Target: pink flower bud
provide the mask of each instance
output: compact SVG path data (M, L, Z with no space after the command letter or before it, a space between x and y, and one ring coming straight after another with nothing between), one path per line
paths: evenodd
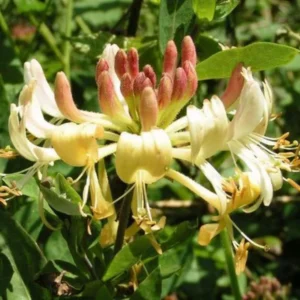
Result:
M177 101L183 99L184 95L186 91L187 83L187 76L183 68L180 67L176 69L176 73L175 73L173 90L172 97L172 101Z
M127 56L124 50L123 49L119 49L115 57L115 69L117 76L118 76L120 80L121 78L127 71L128 65L128 61Z
M55 97L56 103L61 113L68 119L74 122L81 122L82 118L81 119L81 114L80 112L76 106L73 100L71 89L69 82L64 72L58 72L56 76L55 83Z
M152 67L153 66L147 65L145 66L144 66L143 70L147 78L148 77L151 81L154 88L156 85L156 75Z
M126 73L122 76L121 80L121 84L120 86L121 92L125 99L133 96L133 83L130 75L128 74L130 73Z
M173 87L173 83L171 78L170 77L166 72L161 79L159 84L158 91L158 99L159 107L160 109L164 108L170 104L171 100Z
M140 104L139 109L141 122L143 131L149 131L155 126L156 126L158 115L158 104L155 92L152 87L148 87L144 88L141 94Z
M221 98L225 107L226 108L230 107L237 99L239 97L243 87L244 83L244 78L241 73L242 71L243 64L239 63L233 70L226 89Z
M190 61L185 61L183 65L183 68L187 76L187 85L185 94L184 98L186 99L190 99L195 93L197 89L198 85L198 80L196 71L194 67Z
M100 74L98 82L98 98L100 107L102 112L107 115L111 117L117 117L120 115L124 115L124 111L122 106L118 99L114 89L114 86L112 81L109 75L108 71L104 71Z
M135 48L131 48L128 52L127 56L128 62L128 69L130 74L133 79L135 79L139 73L139 57L138 52Z
M174 42L175 41L169 41L167 44L165 51L164 58L163 67L163 71L164 73L168 73L173 79L173 75L174 76L177 64L177 57L178 55L176 46Z
M104 59L100 59L97 64L96 69L95 79L98 86L98 78L103 71L107 71L109 70L109 66L107 61Z
M196 49L193 41L191 37L189 36L185 36L182 42L182 56L181 63L183 67L184 62L187 60L191 62L193 66L196 66L197 58Z
M143 89L143 84L146 78L146 76L144 72L140 72L136 77L133 84L134 95L136 96L140 96L141 93Z

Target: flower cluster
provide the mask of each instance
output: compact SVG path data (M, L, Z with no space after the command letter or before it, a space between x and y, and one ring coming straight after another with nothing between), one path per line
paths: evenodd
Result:
M97 65L95 78L98 90L98 99L101 113L81 110L76 107L68 80L63 72L57 73L53 92L46 79L39 63L35 60L25 63L25 85L19 97L18 105L12 104L9 119L9 131L12 143L19 154L35 164L26 172L25 179L14 188L2 187L6 197L18 195L18 190L36 172L41 180L46 176L48 166L59 159L71 166L83 168L80 178L86 174L86 182L82 193L81 214L85 217L84 209L88 204L96 220L108 219L100 238L102 245L114 242L117 223L114 205L110 195L100 183L107 172L97 173L96 164L102 164L105 157L115 154L115 170L120 179L129 186L132 196L131 208L135 222L126 232L127 237L141 229L148 235L157 251L161 250L152 233L164 226L164 218L156 223L152 216L147 194L147 185L154 183L164 177L179 182L215 208L218 214L216 223L206 224L200 228L198 240L201 245L207 245L222 229L227 228L236 252L236 272L243 271L247 258L249 243L260 247L246 236L229 217L232 212L241 208L246 212L253 212L262 204L270 205L274 190L280 189L284 180L297 187L297 183L283 177L281 170L291 171L297 169L299 164L297 143L288 143L286 134L278 138L264 137L269 121L272 117L272 92L267 82L261 84L253 78L250 68L246 68L241 64L237 65L222 96L204 100L202 109L189 104L184 117L177 118L180 111L186 106L197 90L198 79L195 68L197 60L196 50L192 39L188 36L183 39L180 59L174 42L170 41L166 47L161 75L158 82L157 75L151 66L147 65L140 69L138 51L132 47L127 53L115 45L107 45ZM172 168L174 159L188 162L199 168L212 186L211 190ZM230 178L223 177L208 160L221 151L230 151L235 171ZM233 227L244 237L239 245L233 236Z

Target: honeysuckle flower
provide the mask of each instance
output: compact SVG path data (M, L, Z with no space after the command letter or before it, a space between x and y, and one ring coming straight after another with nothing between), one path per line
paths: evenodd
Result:
M187 112L187 117L191 141L191 161L200 168L212 184L222 203L220 212L224 213L229 200L224 191L224 178L205 160L221 150L227 150L231 151L236 167L235 156L239 158L252 173L256 174L258 183L260 185L261 193L256 202L252 203L252 207L244 208L247 212L256 209L262 201L265 205L269 205L273 196L273 190L277 190L281 187L283 178L280 169L290 170L289 163L284 155L275 153L265 147L265 145L277 145L280 139L270 139L263 136L266 130L270 115L270 111L272 106L272 94L268 84L264 82L264 93L262 92L258 82L253 79L250 69L246 69L238 65L234 71L227 90L233 91L231 96L226 91L221 101L217 96L213 96L211 101L205 100L201 110L193 106L188 107ZM235 101L236 110L233 119L229 122L226 112L225 104L229 108ZM241 74L244 79L240 79L236 72L242 70ZM289 145L285 147L289 150Z

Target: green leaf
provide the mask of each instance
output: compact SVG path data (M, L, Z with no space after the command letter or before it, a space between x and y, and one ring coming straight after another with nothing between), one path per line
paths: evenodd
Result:
M21 300L26 299L36 299L37 293L40 293L40 299L48 299L48 293L34 283L35 276L42 268L46 263L46 259L34 241L15 220L12 219L7 213L0 211L0 250L9 260L14 272L10 283L11 283L12 288L6 291L7 299L16 299Z
M109 266L103 278L104 281L106 281L121 274L126 271L131 267L138 262L147 260L152 259L158 256L158 254L152 245L150 241L146 235L138 237L135 241L123 247L116 255ZM161 243L161 247L164 252L182 243L192 236L194 232L193 228L190 223L186 221L178 225L174 231ZM166 235L167 228L158 233L161 238Z
M214 39L208 36L204 35L199 35L195 40L195 42L197 53L198 58L202 61L206 59L216 53L221 51L221 48L218 42Z
M67 215L77 216L81 216L80 206L82 202L81 198L68 181L60 174L58 174L56 180L56 189L50 188L50 189L46 187L41 184L40 187L42 193L47 202L57 211L63 213ZM83 211L88 214L90 214L88 207L84 207Z
M104 282L126 271L132 266L141 260L144 253L150 249L152 254L156 252L152 246L150 241L147 236L143 236L136 238L136 240L123 247L116 255L109 266L103 278Z
M0 295L2 295L8 287L10 282L13 275L13 269L9 260L3 253L0 253Z
M162 282L162 280L159 267L158 267L152 271L146 278L146 279L142 281L138 288L130 298L130 300L149 300L147 299L156 300L160 300L161 298Z
M172 1L168 0L162 0L160 4L159 23L159 44L161 52L163 53L166 47L168 41L174 39L176 36L180 40L187 34L188 28L193 17L194 13L192 6L192 0L176 0ZM176 35L181 35L179 37Z
M193 235L194 235L195 231L193 226L192 226L190 222L186 221L184 221L176 227L172 234L165 242L161 243L161 248L162 246L163 251L165 251L183 243ZM163 235L163 230L162 233Z
M216 6L216 0L193 0L193 8L195 13L199 19L207 19L208 21L212 21L212 19L213 19Z
M68 199L64 197L64 195L59 196L56 192L52 190L41 185L40 188L43 195L45 199L49 204L52 207L57 211L63 213L67 215L80 216L81 214L80 209L78 204L72 202Z
M237 0L220 0L222 1L217 1L217 3L215 11L214 20L217 20L225 18L228 15L234 10L239 3L241 1Z
M23 185L21 189L23 195L25 195L31 198L36 200L38 199L39 191L38 185L33 177L30 178L26 180L26 184ZM16 184L19 188L20 183L21 183L26 175L22 174L12 174L4 177L3 180L8 186L12 186L11 185L12 182L16 182Z
M46 6L44 5L46 4L36 0L14 0L14 2L17 8L19 13L34 12L40 12L44 10Z
M164 279L179 271L182 267L179 256L178 256L176 251L173 249L168 250L170 251L165 252L161 255L159 257L159 264L161 271L161 275Z
M219 52L213 55L207 59L201 62L195 67L198 75L198 79L202 80L224 78L230 77L232 71L237 64L241 62L247 67L250 66L253 71L267 70L287 63L293 59L299 52L299 50L288 46L273 43L260 42L249 45L245 47L235 48Z

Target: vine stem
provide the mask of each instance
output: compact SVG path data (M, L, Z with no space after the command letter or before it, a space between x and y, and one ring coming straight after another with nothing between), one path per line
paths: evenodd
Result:
M122 203L122 205L119 214L119 219L118 217L119 222L115 244L114 249L114 255L116 255L121 249L123 245L125 233L127 227L131 209L131 203L132 199L133 191L130 191L125 197ZM127 189L127 191L131 188L130 184Z
M233 295L235 300L242 300L242 297L238 280L235 270L235 267L233 257L232 248L230 238L228 233L227 230L222 230L220 234L223 247L225 254L225 259L226 261L228 274L230 278L230 281Z
M66 12L66 22L65 33L67 38L69 38L71 37L72 29L73 8L73 0L69 0L67 1ZM64 71L67 77L70 78L70 58L71 48L70 41L67 39L66 39L64 43L63 51L64 59Z

